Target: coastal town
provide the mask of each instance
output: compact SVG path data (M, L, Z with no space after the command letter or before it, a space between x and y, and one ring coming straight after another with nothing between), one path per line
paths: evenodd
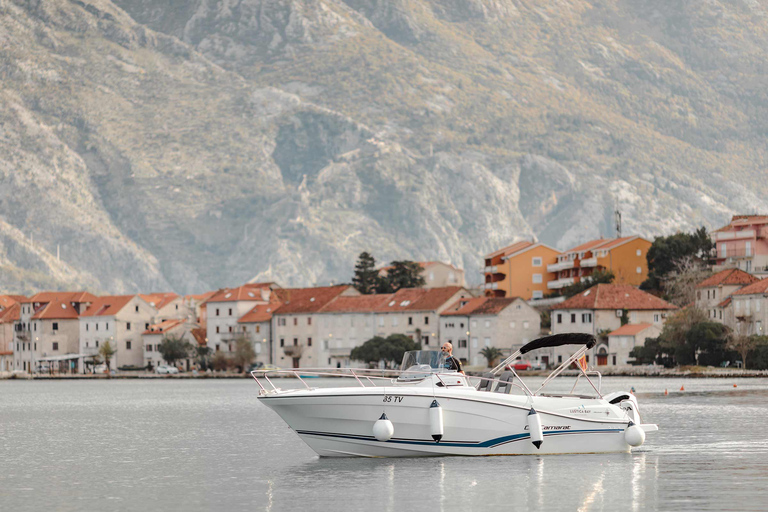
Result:
M370 339L404 335L423 349L437 350L445 341L453 344L455 354L466 367L482 369L540 335L572 332L593 334L600 340L585 357L592 367L623 367L642 362L656 364L656 355L645 362L640 354L650 340L659 340L669 319L697 310L701 322L719 323L729 335L730 350L739 352L733 338L760 338L768 311L768 225L768 216L735 215L729 224L710 233L712 249L700 259L708 263L694 275L702 278L691 284L691 302L674 301L666 294L640 288L649 281L649 253L655 243L637 235L589 240L563 252L536 241L519 241L486 255L483 267L484 282L478 287L468 287L463 270L445 262L419 262L419 287L392 287L383 291L364 288L358 283L290 289L274 282L249 282L236 287L183 296L171 292L99 297L87 291L41 291L30 296L0 295L0 371L7 375L32 374L50 375L137 372L173 368L173 372L259 368L346 368L389 363L354 359L352 352ZM529 366L542 369L568 359L568 347L556 347L533 355ZM169 360L163 344L171 340L187 349ZM394 272L391 266L374 269L379 280ZM702 364L704 349L696 348L693 357ZM709 364L732 364L710 359ZM676 364L686 363L682 354Z

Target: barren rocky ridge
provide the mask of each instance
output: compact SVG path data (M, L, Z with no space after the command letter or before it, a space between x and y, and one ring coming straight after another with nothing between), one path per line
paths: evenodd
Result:
M258 278L295 286L347 281L357 253L369 249L379 258L442 259L467 268L470 282L479 282L483 254L517 238L534 236L562 249L589 237L612 234L612 213L617 203L623 212L624 232L652 236L703 225L718 226L733 213L766 211L766 177L768 1L561 0L0 0L0 291L28 292L40 288L84 287L101 292L167 290L194 292Z

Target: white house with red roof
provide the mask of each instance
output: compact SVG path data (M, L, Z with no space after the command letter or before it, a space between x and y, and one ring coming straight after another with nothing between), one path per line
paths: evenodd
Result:
M589 333L597 336L615 331L625 324L637 324L646 323L662 327L668 315L678 309L676 306L655 296L630 285L614 284L598 284L554 306L551 312L552 330L554 334L574 332L581 333ZM604 343L600 343L588 353L588 361L601 365L606 364L610 348ZM572 347L564 346L555 348L555 363L562 362L576 350Z
M86 292L41 292L21 302L19 316L14 325L14 368L30 372L42 367L51 368L51 361L58 361L56 369L68 370L70 364L78 365L78 316L96 297ZM67 368L61 368L62 364Z
M706 312L710 319L733 326L733 318L729 318L729 306L731 302L731 295L735 292L744 287L759 281L757 277L743 270L736 268L731 268L716 273L697 285L695 303L696 307Z
M218 291L209 298L205 303L207 346L213 351L233 352L235 347L235 341L242 333L242 326L237 322L257 305L262 304L268 304L277 300L276 290L281 289L273 283L250 283L236 288L226 288Z
M256 357L255 361L267 364L272 364L272 360L270 349L272 339L272 317L276 309L282 304L275 294L274 301L263 304L258 304L255 306L242 317L238 321L237 331L244 337L250 341L253 346Z
M626 324L608 334L608 345L604 354L598 349L596 357L598 365L619 366L624 366L629 365L634 358L630 357L630 353L636 347L643 346L648 338L657 338L661 333L662 329L660 325L648 323L641 323L637 324Z
M763 277L768 276L768 215L734 215L730 223L713 232L712 238L715 245L716 259L716 270L728 268L738 268L746 272Z
M196 322L196 312L194 306L186 298L171 292L162 293L139 294L139 296L157 310L155 317L155 322L160 322L171 319L181 319L192 322Z
M440 314L439 344L450 342L454 348L453 354L468 366L487 365L487 360L479 353L485 347L495 347L507 355L540 335L540 313L520 297L505 298L493 297L466 297L458 300ZM546 353L534 354L534 360L549 363L550 356Z
M158 348L165 338L169 336L176 337L188 342L194 347L198 344L192 332L198 325L185 319L170 319L151 324L142 334L142 338L144 355L144 366L151 368L155 368L160 365L167 364ZM182 365L186 371L192 370L193 358L189 357L181 361L177 361L175 365Z
M98 355L100 349L107 341L116 352L109 363L112 370L127 366L136 367L144 367L144 351L142 334L153 323L157 310L138 295L99 296L79 318L80 352L92 357Z
M739 334L746 335L765 335L768 324L768 279L763 279L742 288L734 292L731 296L732 322L726 324ZM730 314L725 318L731 318Z

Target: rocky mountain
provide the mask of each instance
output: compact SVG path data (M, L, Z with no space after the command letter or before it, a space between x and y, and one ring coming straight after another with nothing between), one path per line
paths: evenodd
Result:
M357 253L369 249L380 259L442 259L464 267L471 282L479 282L482 254L518 238L534 236L562 249L589 237L612 234L612 212L618 206L623 212L624 232L649 236L722 223L734 212L768 211L766 170L768 2L757 0L694 2L659 0L229 0L0 0L0 290L23 292L39 288L84 287L101 292L164 290L187 292L236 284L255 277L292 285L347 281Z

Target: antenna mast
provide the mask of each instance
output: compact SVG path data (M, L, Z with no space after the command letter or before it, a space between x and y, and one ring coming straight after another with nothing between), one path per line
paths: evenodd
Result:
M615 210L615 224L616 236L617 238L621 238L622 234L621 217L621 212L617 202Z

